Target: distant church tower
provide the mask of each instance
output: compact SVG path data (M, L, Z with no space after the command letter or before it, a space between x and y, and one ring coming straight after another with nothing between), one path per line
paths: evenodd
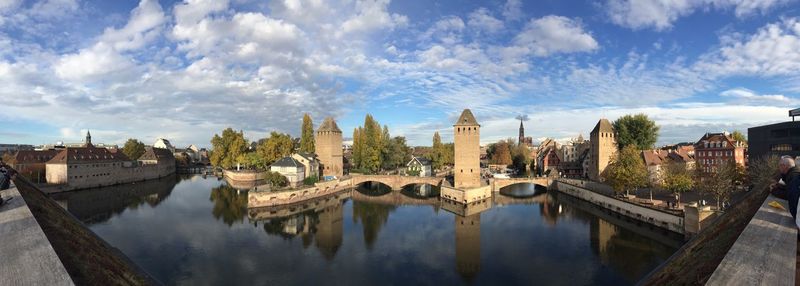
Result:
M612 124L606 119L601 119L590 133L591 155L589 169L589 179L596 181L602 181L602 175L617 150L615 135Z
M91 135L88 129L87 132L85 140L85 146L87 147L92 146L91 137Z
M520 121L519 131L519 135L518 142L519 145L524 144L525 140L524 132L524 128L522 118Z
M455 159L454 180L455 188L472 188L481 186L480 177L480 126L469 109L465 109L460 116L458 120L454 125L454 143Z
M323 122L316 132L315 145L315 152L320 160L322 172L322 176L335 176L339 177L343 175L343 161L342 138L342 132L338 127L336 123L332 117L328 117Z

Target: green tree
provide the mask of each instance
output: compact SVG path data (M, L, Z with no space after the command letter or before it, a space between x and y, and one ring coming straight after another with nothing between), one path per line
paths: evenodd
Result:
M388 126L383 125L380 144L379 143L381 156L380 165L382 170L387 170L393 167L392 166L391 162L386 162L390 160L391 138L389 133Z
M405 165L410 159L410 148L407 146L405 137L398 136L388 140L387 149L388 150L387 155L384 159L383 164L383 168L387 170L391 170L396 169Z
M258 146L257 151L259 156L262 158L264 166L268 165L284 157L291 155L293 151L293 144L291 136L287 134L272 131L268 139L263 144Z
M278 187L278 188L287 186L288 184L288 179L284 176L278 172L266 171L265 176L265 180L270 183L273 187Z
M513 163L511 155L511 151L508 142L504 141L499 142L495 143L493 157L492 155L491 162L494 164L503 165L507 166Z
M381 159L382 131L378 122L374 120L371 114L367 114L364 121L363 134L360 134L363 145L362 144L361 157L361 169L369 173L375 173L380 167Z
M656 125L654 121L650 120L646 114L637 114L635 115L626 115L613 122L613 126L616 133L616 141L620 150L629 145L634 145L640 150L651 149L656 142L658 138L660 128Z
M247 151L249 144L245 138L242 131L236 132L231 128L227 128L222 132L222 136L215 134L211 141L212 145L212 152L210 158L210 162L215 166L221 167L225 169L230 169L236 165L236 160L241 155Z
M747 143L747 139L745 135L741 132L737 130L731 134L731 136L735 141Z
M309 186L313 185L319 181L318 177L314 175L312 175L305 178L304 177L303 183L304 185Z
M305 113L303 117L302 130L300 146L300 151L304 152L311 153L315 152L315 144L313 124L312 119L309 114Z
M137 139L129 138L123 146L122 153L126 155L129 159L134 160L138 159L145 151L145 144L138 140Z
M454 147L454 143L450 142L451 143L446 143L441 146L442 151L440 152L441 154L442 165L453 165L454 163L455 151Z
M692 172L687 167L686 163L676 162L670 160L664 167L660 184L663 189L668 191L677 196L677 204L680 205L680 194L691 191L694 186L694 180Z
M441 169L444 164L444 160L443 147L440 136L438 131L433 134L433 144L429 159L431 160L433 170L434 169Z
M778 164L780 157L773 155L765 156L757 158L751 158L747 170L747 181L757 190L762 190L775 182L775 178L778 173Z
M224 184L212 189L209 200L213 202L212 214L217 220L222 219L229 227L238 222L241 223L247 215L247 192L239 193L233 188Z
M248 152L239 155L236 160L236 163L248 169L265 169L267 165L265 160L263 156L262 156L257 152Z
M611 163L602 174L603 178L608 182L617 193L625 192L627 194L632 190L647 186L648 180L648 172L639 151L635 145L627 145L614 157Z

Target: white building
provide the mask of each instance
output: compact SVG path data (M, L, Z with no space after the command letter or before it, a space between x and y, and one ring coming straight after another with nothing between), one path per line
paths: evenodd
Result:
M154 144L153 145L154 148L166 149L173 153L175 152L175 148L169 141L169 140L162 138L158 138Z
M418 174L414 176L427 177L433 175L432 170L432 164L427 158L412 156L412 160L407 163L407 169L406 174Z
M270 170L273 172L277 172L286 177L289 182L289 186L296 187L302 184L305 177L305 166L297 160L292 157L284 157L271 165Z
M316 177L318 180L321 179L319 175L320 163L315 154L302 152L300 153L294 153L291 157L298 161L305 166L304 174L308 177Z

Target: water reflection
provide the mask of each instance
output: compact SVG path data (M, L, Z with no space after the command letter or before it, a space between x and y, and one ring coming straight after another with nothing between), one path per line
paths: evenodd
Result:
M173 175L158 179L115 186L54 194L50 196L60 205L84 223L88 225L105 222L128 209L134 210L146 204L151 207L155 207L168 198L177 183L188 178L184 176L177 176Z
M359 285L400 284L572 284L631 285L667 258L681 245L682 239L669 232L619 218L580 200L550 192L540 192L530 185L516 185L524 192L534 189L533 196L496 195L492 198L467 205L455 204L440 200L434 195L437 189L423 186L408 186L401 191L393 191L380 184L369 184L312 201L287 206L253 209L246 209L246 194L212 178L205 180L198 176L171 186L160 191L136 193L128 190L136 199L88 200L78 191L65 202L71 212L91 214L84 208L71 207L90 204L97 209L126 209L131 205L154 204L150 213L116 211L104 215L107 223L93 225L92 229L163 282L170 284L294 284L314 285L335 284Z

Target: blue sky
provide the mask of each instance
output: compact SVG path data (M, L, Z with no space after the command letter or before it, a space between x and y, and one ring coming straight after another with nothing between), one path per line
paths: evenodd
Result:
M210 137L227 127L244 130L249 139L259 139L274 130L298 136L303 112L310 113L318 125L325 116L334 116L348 138L369 111L394 134L406 136L413 145L429 145L433 133L438 130L446 141L452 137L451 125L463 108L471 108L482 125L482 142L487 143L517 135L516 115L527 114L526 131L538 141L546 137L562 140L582 134L587 135L599 118L613 119L628 113L645 112L661 126L660 144L697 140L705 132L743 130L751 126L788 120L787 110L798 107L800 92L800 2L795 0L728 0L458 1L280 1L218 0L156 1L0 0L0 98L2 102L0 143L42 144L57 141L80 141L87 128L99 142L120 143L131 136L149 144L165 136L179 146L194 144L208 147Z

